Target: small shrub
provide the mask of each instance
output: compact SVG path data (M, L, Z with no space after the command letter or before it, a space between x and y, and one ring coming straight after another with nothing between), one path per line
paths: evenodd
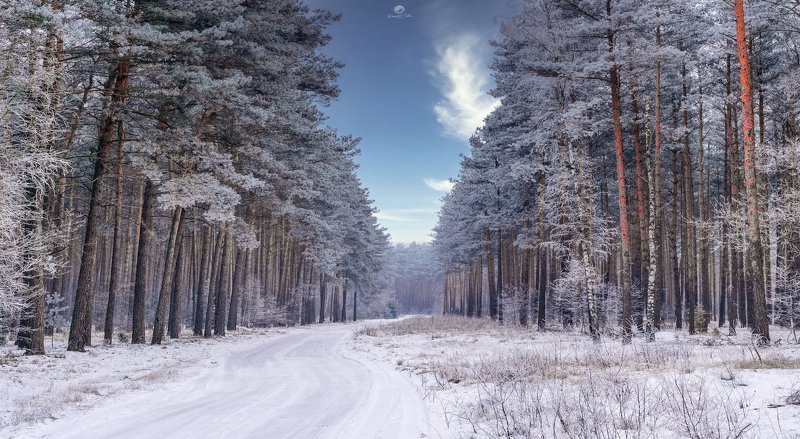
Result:
M703 333L707 333L711 317L702 304L698 304L698 306L695 311L694 322L698 332Z
M388 313L391 319L396 319L398 316L398 311L397 304L394 302L389 302L388 307Z
M786 404L795 405L800 405L800 388L796 388L794 389L793 389L789 396L787 396L786 400Z
M378 328L376 326L372 325L368 325L356 330L355 333L356 336L362 336L377 337L379 334Z
M18 357L14 355L10 352L7 352L5 356L0 356L0 366L17 366L19 361Z

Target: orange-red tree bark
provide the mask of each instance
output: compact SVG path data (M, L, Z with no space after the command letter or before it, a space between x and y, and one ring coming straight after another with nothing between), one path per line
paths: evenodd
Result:
M740 80L742 111L742 122L744 158L744 170L747 214L746 215L748 247L748 258L753 291L753 332L759 339L759 343L765 344L769 342L769 322L767 314L762 264L763 264L763 249L761 241L757 180L755 162L754 117L753 113L751 79L748 49L746 39L744 8L744 0L736 0L734 5L736 18L736 36L740 69Z

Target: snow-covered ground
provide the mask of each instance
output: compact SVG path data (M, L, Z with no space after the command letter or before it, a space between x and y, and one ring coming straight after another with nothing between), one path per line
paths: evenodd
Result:
M97 346L84 353L68 353L59 339L48 356L24 357L8 345L0 350L0 438L403 438L541 437L546 438L800 438L800 374L800 350L781 329L773 328L773 338L782 340L777 346L762 349L752 345L744 331L732 338L717 334L694 336L668 331L659 332L657 342L649 345L638 338L629 347L610 337L595 345L585 335L560 332L539 332L499 326L490 321L436 316L351 324L330 324L284 329L244 330L224 338L206 340L189 337L161 346L117 344L111 347Z
M3 348L0 366L0 437L23 438L328 438L398 438L447 437L446 428L427 406L419 389L412 380L379 357L354 347L353 332L365 323L340 325L331 324L289 329L245 331L222 339L182 339L160 347L119 344L112 347L94 347L87 353L67 353L58 345L46 357L19 357L9 348Z
M606 338L599 344L593 344L587 335L502 327L485 320L435 316L411 319L361 329L356 338L362 349L381 353L394 365L416 379L434 409L444 416L454 437L631 438L800 438L800 404L800 364L800 345L788 342L788 331L773 327L773 340L781 340L775 347L754 347L744 329L732 338L716 333L693 336L672 331L659 332L656 343L648 344L638 337L631 346L623 346L618 339Z

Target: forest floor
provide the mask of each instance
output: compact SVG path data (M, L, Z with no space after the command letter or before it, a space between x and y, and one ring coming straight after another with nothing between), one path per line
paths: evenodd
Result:
M581 333L545 332L499 325L489 320L439 316L290 328L242 330L223 338L184 337L161 346L119 344L93 347L85 353L65 352L65 340L57 336L47 356L23 356L11 346L0 347L0 438L219 438L476 438L480 437L605 438L800 438L800 347L785 329L772 328L773 340L781 340L768 348L755 346L744 329L735 338L715 333L694 336L674 331L660 331L655 343L646 343L638 336L629 347L609 335L597 344Z
M243 330L223 338L206 339L187 337L159 346L121 344L91 347L86 353L65 352L65 340L57 338L46 356L23 356L11 346L0 347L0 438L250 438L439 438L447 434L445 426L424 402L422 393L412 380L376 355L359 348L354 332L366 324L329 324L277 329Z
M685 332L661 331L654 343L645 343L641 335L624 347L619 338L607 337L595 345L586 334L562 332L545 332L498 325L489 320L437 316L415 318L364 327L356 333L356 347L377 353L416 380L433 410L445 419L453 436L461 438L487 437L584 438L800 438L800 346L786 329L772 328L772 340L781 340L770 347L756 347L745 328L732 338L713 330L707 335L690 336Z

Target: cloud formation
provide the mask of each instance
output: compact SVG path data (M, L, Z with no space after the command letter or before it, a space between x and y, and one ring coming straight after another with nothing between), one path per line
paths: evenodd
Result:
M438 207L436 208L406 208L381 210L374 213L374 215L377 219L385 221L406 222L419 222L424 218L435 216L438 211Z
M424 183L430 188L437 191L442 192L448 192L453 189L454 183L448 180L442 180L431 178L425 178Z
M386 211L378 211L373 214L378 220L386 221L405 222L417 222L417 220L393 213Z
M465 33L438 44L436 50L438 58L436 65L435 77L444 98L434 106L437 120L443 127L446 134L466 141L482 123L484 118L499 104L499 100L487 94L491 78L488 66L489 53L485 46L485 39L474 33Z

